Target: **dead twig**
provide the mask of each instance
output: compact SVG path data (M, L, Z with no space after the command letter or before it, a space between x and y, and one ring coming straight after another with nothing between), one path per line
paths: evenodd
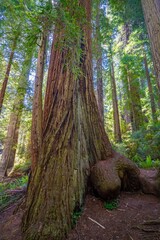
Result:
M89 217L88 218L88 219L95 223L102 228L104 229L106 228L99 223L93 219Z

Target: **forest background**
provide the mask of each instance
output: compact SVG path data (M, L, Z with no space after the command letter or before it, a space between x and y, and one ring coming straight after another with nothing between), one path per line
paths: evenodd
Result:
M160 6L158 1L151 2L146 0L100 1L69 0L53 1L13 1L9 0L1 2L0 45L1 70L0 83L0 118L1 172L3 176L27 173L31 167L31 172L26 200L26 212L23 217L22 224L26 239L48 239L47 237L58 239L64 238L72 226L72 214L76 208L82 206L88 185L88 180L91 172L91 180L96 191L96 185L102 174L96 174L96 167L100 165L103 172L103 163L108 174L105 182L106 192L102 190L104 185L99 193L102 198L118 196L121 189L128 190L140 190L139 177L139 170L133 161L140 167L145 168L159 167L160 155L160 127L159 118L160 96L160 67L159 63L160 39L159 18ZM158 193L160 185L156 185ZM125 156L119 155L115 150ZM94 176L99 178L94 181ZM155 184L159 184L157 178ZM130 158L132 162L124 157ZM61 193L63 189L63 197Z

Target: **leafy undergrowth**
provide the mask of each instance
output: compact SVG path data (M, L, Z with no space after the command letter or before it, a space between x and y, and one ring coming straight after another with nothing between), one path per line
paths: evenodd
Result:
M123 142L121 143L115 143L113 147L117 151L124 155L135 162L136 162L139 167L148 169L151 168L155 168L160 167L160 125L158 122L157 124L151 125L146 128L147 129L143 128L138 131L137 131L132 134L126 134L123 138Z
M28 180L28 176L24 176L22 177L17 179L10 182L1 182L0 185L0 211L4 210L6 208L11 204L17 201L23 194L23 189L26 188Z
M108 210L113 210L118 208L118 199L114 199L114 200L104 202L104 208Z
M78 220L82 214L83 210L82 208L79 209L73 212L72 217L72 227L74 228L77 223Z

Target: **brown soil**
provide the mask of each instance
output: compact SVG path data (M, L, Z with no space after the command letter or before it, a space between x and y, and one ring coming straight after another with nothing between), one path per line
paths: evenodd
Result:
M119 205L118 209L110 211L104 208L104 202L92 196L87 196L83 214L79 220L75 229L69 234L68 240L131 240L145 240L143 239L152 240L156 240L160 239L160 199L157 198L151 195L146 195L139 193L122 193L120 197ZM155 225L141 225L146 221L150 221L155 219L158 223ZM105 229L92 222L89 218L93 219L102 225Z
M119 205L117 209L111 211L104 209L104 201L101 200L89 194L86 199L82 214L77 223L75 227L70 233L67 240L160 240L160 199L152 195L147 195L140 193L131 193L123 192L120 196L119 201ZM12 214L16 207L16 205L12 205L2 213L0 215L0 240L22 240L20 228L21 218L23 213L22 209L15 214ZM96 221L97 223L93 222ZM100 224L101 226L97 225Z

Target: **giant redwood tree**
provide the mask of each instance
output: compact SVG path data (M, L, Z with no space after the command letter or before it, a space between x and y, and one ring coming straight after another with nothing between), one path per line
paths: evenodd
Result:
M114 153L104 129L97 105L92 84L91 51L91 0L66 0L62 0L58 8L58 19L56 24L51 54L44 108L41 149L36 160L36 167L31 176L27 194L26 205L26 211L23 218L23 231L25 240L60 240L65 238L72 225L71 217L75 209L83 204L85 194L87 189L88 179L91 170L91 178L92 182L96 181L95 186L97 190L98 184L102 179L101 197L105 197L105 194L118 193L121 187L121 179L126 178L126 175L131 177L131 180L135 180L134 176L139 172L136 166L128 160ZM104 174L108 175L109 172L108 182L104 183ZM100 169L105 165L105 173ZM96 169L96 165L92 168L93 164L98 164ZM96 179L100 175L100 179Z
M61 20L57 23L51 55L46 93L44 108L43 135L41 151L37 160L37 167L31 179L28 191L26 204L27 208L23 221L23 228L25 235L25 239L63 239L66 234L71 227L71 216L74 208L82 205L84 199L90 167L99 160L105 159L112 154L111 146L107 136L105 133L101 119L99 114L92 84L91 53L91 28L90 24L91 10L91 1L80 0L80 1L62 1L59 16L61 13ZM70 16L73 26L76 20L77 32L73 43L73 38L70 38L66 24L63 20L62 13ZM73 67L78 67L77 73L74 71ZM81 52L80 56L76 53L80 50ZM86 20L82 22L84 15Z

